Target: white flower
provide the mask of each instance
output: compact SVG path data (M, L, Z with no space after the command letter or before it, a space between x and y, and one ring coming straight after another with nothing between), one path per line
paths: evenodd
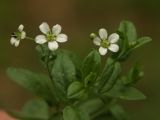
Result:
M61 42L62 43L67 41L68 39L67 35L63 34L61 34L61 30L62 30L61 26L58 24L52 27L52 31L49 26L46 22L43 22L39 27L40 31L44 34L42 35L40 35L36 36L35 41L35 42L39 44L43 44L47 42L48 42L48 48L52 51L53 51L59 48L58 42Z
M13 46L18 47L20 42L20 40L27 38L26 37L26 33L27 32L23 31L24 27L22 24L18 27L18 32L14 32L12 35L11 39L10 40L11 45L15 45Z
M116 44L119 39L119 35L116 33L112 33L114 34L109 35L109 38L108 35L107 30L103 28L102 27L99 31L99 36L101 37L96 36L93 32L91 35L91 36L93 39L93 43L98 46L100 46L99 51L99 52L101 55L105 55L108 51L108 49L113 52L118 52L119 48L120 47Z

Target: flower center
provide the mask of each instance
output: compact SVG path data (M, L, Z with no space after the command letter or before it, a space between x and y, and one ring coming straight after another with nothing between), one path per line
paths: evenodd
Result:
M56 37L54 34L50 33L48 35L47 33L46 39L49 41L54 41Z
M22 39L21 38L21 32L14 32L13 34L12 32L12 37L16 38L18 40Z
M110 44L108 40L102 40L101 42L101 46L105 48L108 48Z

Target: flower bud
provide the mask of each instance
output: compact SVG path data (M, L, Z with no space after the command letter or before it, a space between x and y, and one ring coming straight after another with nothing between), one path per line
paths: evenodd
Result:
M91 33L90 36L91 39L93 39L97 37L98 36L94 33Z

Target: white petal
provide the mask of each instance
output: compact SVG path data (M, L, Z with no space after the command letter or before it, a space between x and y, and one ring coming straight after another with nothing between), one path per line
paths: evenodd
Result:
M63 34L59 34L56 39L57 42L66 42L68 39L67 35Z
M101 47L99 48L99 52L101 55L105 55L107 52L107 48Z
M52 31L54 35L56 35L60 34L60 33L62 29L62 27L58 24L56 24L56 25L52 27Z
M110 35L108 39L110 43L116 43L119 39L119 35L116 33L114 33Z
M100 46L101 40L99 37L97 37L93 39L93 43L96 45Z
M38 35L37 37L36 35L35 42L39 44L45 44L43 43L47 42L46 37L43 35Z
M11 45L14 45L17 40L16 38L12 37L11 37L10 41Z
M13 37L11 37L10 42L12 45L14 44L17 39Z
M50 31L49 25L45 22L43 22L39 27L40 31L45 34L48 34Z
M17 40L14 45L16 46L14 47L18 47L20 42L20 40Z
M113 52L118 52L119 48L120 47L116 44L112 44L107 48Z
M21 39L25 39L26 35L26 32L22 31L21 34Z
M103 28L102 27L99 31L99 34L100 38L104 40L105 39L107 39L108 35L107 30Z
M25 27L21 24L18 28L19 31L22 32L24 28Z
M57 48L59 47L57 42L55 41L51 41L53 42L49 42L48 45L48 46L51 51L57 50L55 49L59 49Z

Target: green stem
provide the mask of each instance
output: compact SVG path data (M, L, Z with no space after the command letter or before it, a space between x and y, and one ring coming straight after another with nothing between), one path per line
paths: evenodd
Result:
M50 50L48 53L47 60L46 64L48 73L51 80L53 83L53 78L51 74L50 67L49 69L49 65L50 59L49 61L50 52Z
M51 82L53 86L53 89L52 90L54 91L54 95L56 99L56 101L58 101L57 94L55 91L56 86L53 80L53 78L51 74L51 71L49 67L49 61L50 63L49 57L51 53L49 50L48 53L46 64L47 69L49 76ZM51 85L51 87L52 87L52 86Z
M26 39L34 41L36 39L34 39L30 37L26 37Z

